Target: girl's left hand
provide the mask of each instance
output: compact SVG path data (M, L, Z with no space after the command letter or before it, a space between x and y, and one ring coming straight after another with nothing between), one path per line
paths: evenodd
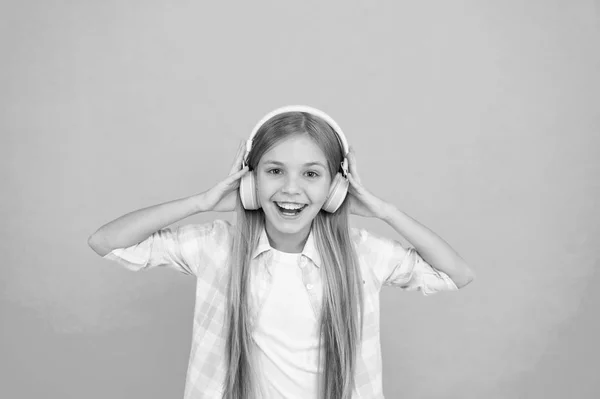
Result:
M383 218L387 208L388 204L372 194L362 185L358 173L356 159L354 149L350 147L347 157L349 165L348 179L350 183L348 189L350 198L350 213L353 214L365 217L370 217Z

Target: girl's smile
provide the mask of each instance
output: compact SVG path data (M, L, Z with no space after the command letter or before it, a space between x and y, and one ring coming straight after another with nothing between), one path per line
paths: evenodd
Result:
M294 220L299 218L300 214L305 210L308 204L301 204L289 202L274 202L279 212L283 218Z

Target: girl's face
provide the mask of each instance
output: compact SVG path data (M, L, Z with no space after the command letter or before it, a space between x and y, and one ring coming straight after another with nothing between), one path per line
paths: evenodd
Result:
M267 232L277 246L287 252L291 249L301 251L301 243L309 234L312 221L322 207L329 192L331 181L324 153L307 134L293 136L280 142L263 155L258 165L255 169L258 194L262 208L265 214L265 222ZM281 205L291 208L304 207L298 212L291 209L283 211Z

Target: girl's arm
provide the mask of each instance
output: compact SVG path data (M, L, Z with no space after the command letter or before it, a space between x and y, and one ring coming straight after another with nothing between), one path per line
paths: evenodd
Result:
M391 204L386 203L384 207L385 211L381 213L380 218L392 227L410 242L425 261L434 268L447 274L459 288L461 288L472 282L475 277L474 272L451 246L435 233Z
M180 220L208 209L203 193L171 201L137 210L126 214L102 226L88 238L88 244L99 256L104 256L116 248L125 248L141 242L157 231Z
M426 227L399 210L394 206L373 195L361 184L354 150L352 146L347 154L350 172L347 176L350 183L349 189L351 213L367 217L376 217L386 222L411 243L422 258L432 267L444 273L450 277L458 288L464 287L474 279L475 275L463 259L440 237Z

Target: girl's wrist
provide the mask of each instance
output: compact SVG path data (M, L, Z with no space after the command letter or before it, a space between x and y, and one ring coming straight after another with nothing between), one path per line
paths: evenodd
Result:
M384 201L382 201L381 205L377 208L380 209L380 210L377 215L378 218L387 223L390 219L394 212L398 211L398 210L394 205Z
M193 214L195 214L209 211L208 206L205 195L205 192L188 197L191 202L193 210Z

